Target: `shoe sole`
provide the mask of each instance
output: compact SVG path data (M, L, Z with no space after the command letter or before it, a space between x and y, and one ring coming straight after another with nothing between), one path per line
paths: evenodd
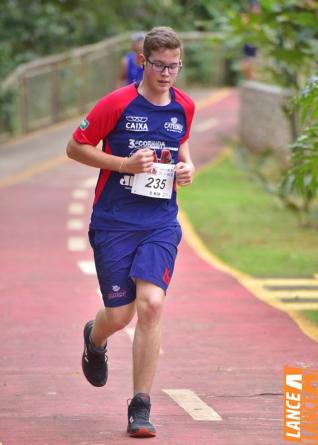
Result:
M101 387L105 386L107 382L105 380L105 384L104 382L100 383L92 382L94 381L90 380L85 371L84 364L84 358L82 358L82 370L84 375L86 379L92 386L97 387Z
M90 380L85 371L85 365L84 354L83 352L82 359L82 370L84 375L87 380L92 386L99 387L105 386L107 382L107 378L106 381L101 383L97 383L91 380ZM90 321L88 322L87 322L84 328L83 337L84 335L84 349L86 345L86 334L90 332L93 327L94 323L94 321Z
M154 437L156 436L156 432L151 431L145 428L141 428L134 432L130 432L128 433L130 437Z

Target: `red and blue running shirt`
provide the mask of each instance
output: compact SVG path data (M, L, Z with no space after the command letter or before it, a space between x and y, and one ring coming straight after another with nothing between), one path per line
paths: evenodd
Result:
M102 98L83 120L72 136L78 143L96 146L102 139L104 152L118 156L125 157L130 156L139 149L147 147L153 150L155 159L160 162L177 164L179 157L178 153L181 144L188 139L194 111L194 105L192 100L180 90L174 87L170 88L171 102L165 106L158 106L151 103L137 92L138 84L132 84L114 91ZM123 230L144 230L177 224L176 186L174 188L171 199L164 199L148 197L131 193L133 175L106 170L101 170L97 182L90 228L94 229Z

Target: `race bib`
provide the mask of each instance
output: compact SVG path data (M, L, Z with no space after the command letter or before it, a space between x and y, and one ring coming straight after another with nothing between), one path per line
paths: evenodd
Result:
M155 170L155 173L139 173L134 175L133 183L131 192L135 194L141 195L154 198L170 199L172 194L174 178L174 172L175 166L170 164L154 163L153 166Z

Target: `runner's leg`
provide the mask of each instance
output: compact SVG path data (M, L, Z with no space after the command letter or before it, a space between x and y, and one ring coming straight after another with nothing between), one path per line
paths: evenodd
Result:
M122 330L126 326L127 326L132 319L135 313L135 300L131 303L123 306L111 308L110 307L106 307L98 312L95 319L94 326L91 335L91 339L96 347L103 348L106 344L107 338L117 331Z
M152 386L155 374L160 347L160 325L162 309L165 293L163 289L147 281L136 279L137 298L136 303L138 319L135 331L133 346L133 374L134 394L141 393L149 394Z

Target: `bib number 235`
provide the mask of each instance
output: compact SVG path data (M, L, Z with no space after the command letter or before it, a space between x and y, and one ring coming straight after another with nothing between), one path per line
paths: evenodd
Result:
M146 188L160 189L163 190L165 189L167 181L167 179L163 179L159 178L150 177L149 176L148 181L145 185Z
M155 173L141 173L135 174L132 187L132 193L150 197L155 198L170 199L172 194L173 185L174 177L174 165L166 164L155 163L154 166Z

